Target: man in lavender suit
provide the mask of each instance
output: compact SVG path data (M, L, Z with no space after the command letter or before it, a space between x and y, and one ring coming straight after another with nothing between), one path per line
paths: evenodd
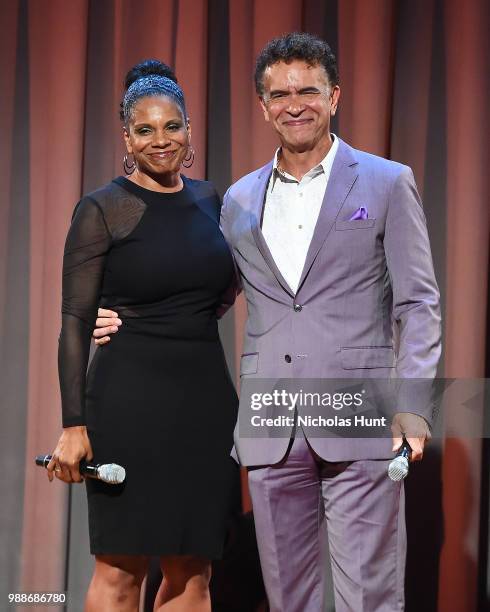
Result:
M221 226L234 255L249 310L240 369L241 379L294 379L384 378L433 379L440 354L440 325L439 300L424 215L411 171L408 167L354 149L330 132L330 119L336 113L340 92L335 58L326 42L307 34L289 34L270 42L258 56L254 80L265 119L279 136L280 146L271 162L234 183L224 197ZM430 437L428 403L407 387L399 393L392 425L393 439L338 439L304 436L242 438L237 424L234 449L241 464L247 466L263 575L272 612L321 612L323 595L323 575L320 524L323 517L327 522L337 612L385 612L403 609L406 546L403 486L387 478L387 463L405 435L412 449L412 460L421 460L425 441Z
M425 219L410 168L354 149L330 132L330 119L336 112L340 93L335 59L326 43L308 34L291 34L270 42L258 56L255 75L256 87L264 116L277 134L281 145L271 162L234 183L225 196L222 211L222 229L234 253L249 309L240 372L243 381L248 378L321 378L388 377L394 369L398 378L434 378L440 353L439 295L434 275ZM337 612L375 612L403 610L405 539L403 487L387 478L387 461L401 442L401 433L405 431L415 459L421 459L425 439L429 437L427 402L413 395L408 386L398 397L393 423L394 439L339 439L312 437L250 438L235 435L235 450L242 465L249 466L249 487L253 503L260 557L272 612L318 612L322 606L322 574L319 529L319 504L327 521ZM391 322L398 324L399 342L395 348Z

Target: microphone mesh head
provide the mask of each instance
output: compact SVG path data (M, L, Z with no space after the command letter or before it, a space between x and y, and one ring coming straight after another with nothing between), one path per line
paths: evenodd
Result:
M109 484L118 484L122 483L125 479L126 473L124 467L117 464L112 463L101 465L98 469L98 475L99 479Z
M388 474L391 480L396 482L402 480L408 475L409 467L408 459L402 456L399 456L394 458L389 465Z

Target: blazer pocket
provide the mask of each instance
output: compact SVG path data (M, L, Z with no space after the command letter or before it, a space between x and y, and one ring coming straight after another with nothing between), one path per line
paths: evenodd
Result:
M250 353L242 354L240 364L240 376L249 374L253 374L257 373L258 369L258 361L259 353L257 352L255 353Z
M396 364L395 352L392 347L343 347L341 350L341 361L343 369L360 369L383 368L394 368Z
M359 229L366 229L374 227L376 219L372 218L373 219L363 219L340 221L335 221L335 229L338 231L352 230Z

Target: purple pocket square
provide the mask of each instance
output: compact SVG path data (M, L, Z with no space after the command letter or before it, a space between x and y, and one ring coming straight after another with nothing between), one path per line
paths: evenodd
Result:
M349 221L360 220L364 220L368 219L368 214L367 209L363 206L361 206L349 219Z

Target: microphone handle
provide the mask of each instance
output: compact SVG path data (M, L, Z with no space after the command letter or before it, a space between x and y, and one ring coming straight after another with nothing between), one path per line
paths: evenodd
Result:
M408 461L410 458L411 452L411 448L405 440L404 441L401 448L397 451L396 456L397 457L403 457L407 459Z
M99 475L98 470L100 466L99 464L88 463L84 460L81 460L79 464L79 470L81 475L88 477L98 479Z
M51 459L51 455L40 455L36 456L35 461L36 465L46 468L49 463Z
M99 464L95 464L86 462L85 460L81 460L79 464L79 473L87 477L98 479L99 477L98 472ZM46 468L51 460L52 456L50 455L38 455L35 460L36 465Z

